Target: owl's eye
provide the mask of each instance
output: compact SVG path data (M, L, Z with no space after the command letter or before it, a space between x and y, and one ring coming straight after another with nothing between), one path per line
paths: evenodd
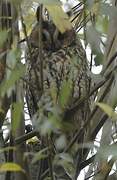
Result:
M42 36L42 41L47 41L50 45L52 43L51 34L47 31L49 30L43 29Z
M46 37L45 34L42 34L42 41L46 41Z
M42 31L42 40L43 42L48 40L49 38L49 33L44 31L43 33Z

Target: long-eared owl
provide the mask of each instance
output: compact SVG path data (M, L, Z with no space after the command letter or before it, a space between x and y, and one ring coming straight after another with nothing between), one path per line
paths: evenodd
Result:
M61 118L68 119L75 125L75 129L81 127L84 122L87 118L89 110L88 102L84 102L81 107L76 110L70 114L68 109L72 109L73 105L80 99L88 93L89 93L89 78L87 74L88 69L88 65L86 57L85 52L79 39L76 33L73 28L61 34L57 28L51 20L45 20L44 21L42 17L42 56L41 58L43 62L43 70L40 64L41 64L39 56L39 41L38 43L39 37L39 21L35 26L32 31L29 38L30 48L27 53L26 58L27 73L26 76L27 80L26 89L26 99L30 116L32 118L34 114L38 111L40 105L40 101L45 101L47 96L50 102L51 102L52 106L59 106L62 115ZM63 93L68 95L67 100L61 104L60 99L62 89L66 90L68 86L68 93ZM40 70L43 74L43 80L40 76ZM43 83L43 92L41 87ZM66 89L62 87L66 86ZM45 104L47 102L42 102ZM67 115L69 114L69 118Z
M44 21L42 17L42 46L41 59L40 61L39 48L39 21L35 26L32 31L29 38L30 48L27 53L26 58L27 73L26 74L27 81L26 88L26 99L28 107L30 117L33 118L38 111L39 118L42 118L40 111L41 108L44 108L43 112L47 120L51 113L57 108L54 113L58 115L62 122L68 122L72 124L73 128L72 133L76 132L83 124L88 117L89 109L89 102L85 100L81 107L72 112L71 109L73 108L74 104L78 102L82 97L86 96L89 92L89 78L87 74L88 70L88 65L86 57L85 52L79 39L76 33L73 28L67 31L62 34L55 25L52 20L45 20ZM41 66L41 61L43 61L43 66ZM42 78L40 72L42 72L43 76Z
M32 31L29 38L30 48L27 53L26 58L26 68L27 66L26 79L27 82L26 87L26 99L28 107L29 114L31 119L35 119L34 117L37 113L42 120L44 116L47 121L53 113L59 120L60 117L62 123L66 122L71 123L72 127L72 132L67 133L68 137L74 134L84 123L87 119L90 111L89 103L86 99L79 108L72 112L71 110L78 101L89 93L89 87L90 81L88 75L88 63L86 57L85 50L84 50L80 41L76 33L73 28L67 31L62 34L55 25L52 20L45 20L44 21L42 17L42 46L41 59L40 61L39 48L39 21L35 26ZM41 72L43 73L43 77L41 77ZM35 120L38 121L37 115ZM40 129L40 127L37 126L37 129ZM43 60L43 67L41 64ZM34 122L34 124L39 124L36 122ZM53 127L52 131L54 132Z

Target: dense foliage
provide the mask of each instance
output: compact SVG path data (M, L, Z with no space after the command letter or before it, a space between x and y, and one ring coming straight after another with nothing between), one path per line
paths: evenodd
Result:
M0 126L1 130L0 143L0 179L7 180L13 179L17 180L24 179L81 179L106 179L116 179L116 169L117 147L116 142L117 138L116 119L117 121L116 104L117 106L116 91L117 85L116 78L117 34L117 2L109 0L90 0L72 1L68 0L63 2L64 12L62 8L62 3L58 0L40 0L30 1L24 0L20 1L16 0L1 0L0 3ZM34 84L36 91L36 78L32 79L32 74L27 69L29 68L28 59L40 59L41 63L39 72L42 77L46 72L46 77L50 77L50 73L49 66L44 62L48 62L48 58L54 61L58 61L58 51L67 49L68 55L64 57L62 53L64 63L70 55L71 62L63 67L63 75L70 65L69 77L63 76L62 82L59 83L60 90L58 93L56 84L53 80L46 92L43 88L43 78L41 78L42 87L41 88L41 96L39 96L37 91L33 92L33 99L27 91L27 86L31 89ZM53 54L49 51L49 40L48 44L43 37L43 13L50 23L52 20L52 25L45 26L44 33L47 38L47 30L52 36L56 34L56 28L60 38L60 45L57 40L52 42L51 46L55 48ZM75 74L79 72L83 75L81 75L77 89L79 96L74 100L71 96L74 85L71 73ZM38 36L36 48L32 48L32 45L37 19L39 20L38 25L40 28L36 32ZM73 39L77 39L77 48L70 44ZM45 11L42 13L42 9L36 14L40 2ZM44 47L48 47L46 50L47 54L41 58ZM75 123L73 118L76 111L79 117ZM60 63L56 62L56 68L59 69ZM35 68L33 74L35 74L36 67L32 64L30 66ZM36 98L37 107L35 107L34 100ZM43 73L43 65L47 67ZM54 69L54 63L50 66ZM83 82L85 82L85 86L82 86ZM73 119L70 123L68 119ZM77 49L78 54L74 53ZM71 36L72 40L67 38ZM75 31L75 36L74 34L73 27ZM30 104L31 100L34 103ZM88 91L85 91L88 87Z

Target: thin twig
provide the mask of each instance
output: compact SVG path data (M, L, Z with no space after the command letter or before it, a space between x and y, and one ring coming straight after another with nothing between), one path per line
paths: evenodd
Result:
M88 159L82 162L81 161L80 168L83 169L84 168L93 162L96 156L96 154L94 155Z
M76 29L76 32L79 32L84 26L83 21L85 20L82 20ZM90 19L88 16L88 14L86 18L87 18L85 21L85 23L87 23L91 20ZM79 29L78 30L78 28L79 28Z
M79 3L73 7L72 8L73 12L74 11L79 8L83 5L83 2L81 2Z
M27 33L26 26L24 22L24 17L23 19L22 13L21 6L20 9L20 14L22 26L24 35L25 35L25 39L29 50L30 56L31 57L32 57L31 51L31 47ZM33 58L31 58L31 59L32 59Z
M38 169L38 174L36 180L40 180L41 178L41 174L43 171L42 172L43 168L43 163L44 165L43 160L42 158L40 161L40 163ZM43 143L41 143L40 151L41 150L43 149Z
M77 14L76 15L71 21L72 22L82 13L80 12Z
M117 52L114 53L114 54L110 59L105 67L102 72L104 75L105 72L109 67L115 59L117 56Z
M40 70L41 84L41 90L43 94L43 64L42 51L42 7L43 9L42 3L39 8L40 8L39 11L39 33L38 31L39 35L39 49L38 62L40 62Z
M91 56L90 67L89 68L91 72L92 69L93 59L93 55L91 50Z
M22 143L35 136L39 136L39 132L38 132L34 130L30 132L19 137L15 139L15 145L21 144Z
M26 78L20 77L21 80L27 84L33 89L35 89L35 87L33 87L33 85L29 82L28 82ZM12 69L12 68L7 65L6 64L6 68L10 70L11 71L13 71L15 68Z
M86 178L84 179L87 180L91 178L96 176L99 172L99 171Z
M43 171L45 172L41 175L40 180L42 180L46 177L49 172L49 168L45 171Z
M51 180L54 180L53 172L52 161L51 152L51 148L50 145L51 146L49 137L47 137L47 142L48 148L49 146L50 148L49 147L48 150L48 161L49 169Z

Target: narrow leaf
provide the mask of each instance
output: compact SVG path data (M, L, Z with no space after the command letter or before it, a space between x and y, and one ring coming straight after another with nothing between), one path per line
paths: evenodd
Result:
M40 3L46 5L61 5L60 1L56 0L39 0Z
M10 146L0 149L0 153L3 153L4 151L15 150L16 150L16 147L13 147Z
M114 120L117 119L117 113L112 109L113 108L108 105L109 104L100 103L96 103L96 105L100 107L108 116Z
M60 93L59 98L59 102L62 108L64 108L68 105L71 94L72 88L72 81L70 80L66 81L63 81L63 82Z
M45 151L46 153L48 149L49 148L45 148L39 151L39 152L35 154L34 158L32 160L32 164L38 161L39 160L47 158L47 153L45 155Z
M46 9L48 10L49 14L51 17L53 21L61 33L65 33L64 32L71 29L72 27L71 22L70 24L69 18L65 12L63 10L61 6L61 3L57 0L40 0L39 2L43 4Z
M68 162L73 163L73 158L69 155L71 154L65 153L60 153L59 156L60 158Z
M21 65L15 67L14 70L13 69L10 75L8 80L3 81L2 85L1 83L0 92L3 97L5 93L9 91L8 90L12 87L13 87L13 86L18 79L19 81L20 77L22 77L24 75L25 71L25 66L23 64L19 64Z
M61 33L65 33L64 32L71 29L72 27L71 22L70 24L69 18L66 13L65 14L61 6L53 5L49 6L51 5L45 5L45 6L49 12L50 16L52 17L53 21L57 27L60 31Z
M12 124L13 129L12 130L14 134L19 125L21 118L23 110L23 103L19 102L18 103L14 103L13 106L13 126Z
M22 166L19 166L19 165L15 163L12 163L8 162L10 163L5 163L0 166L0 172L11 171L16 171L14 172L18 171L16 172L20 171L24 173L26 172L20 167Z
M2 31L4 30L0 31L0 47L2 47L7 38L8 34L8 32L6 30Z

